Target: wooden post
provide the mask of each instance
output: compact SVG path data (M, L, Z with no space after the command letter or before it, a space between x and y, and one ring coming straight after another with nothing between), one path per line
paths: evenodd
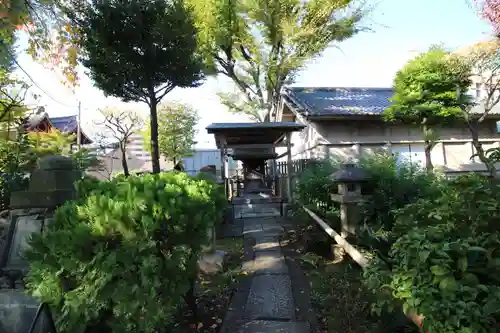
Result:
M287 153L287 190L288 202L291 203L292 201L292 179L293 167L292 163L291 146L291 133L287 133L286 135Z
M224 184L227 198L229 199L229 190L230 192L229 185L229 169L228 158L226 149L224 149L224 163L223 167L224 173Z
M279 194L278 183L278 173L277 160L273 158L272 163L273 170L272 172L273 176L274 194L276 196L280 195ZM276 152L276 148L274 147L273 147L273 153L275 156Z
M224 187L226 198L229 199L229 196L227 188L226 179L226 152L225 143L224 143L220 145L220 149L221 167L221 179L224 185L223 184Z

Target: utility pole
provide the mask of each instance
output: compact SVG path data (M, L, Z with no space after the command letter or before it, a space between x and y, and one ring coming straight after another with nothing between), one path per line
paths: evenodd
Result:
M81 103L79 100L78 104L78 108L77 125L77 147L79 151L81 147Z

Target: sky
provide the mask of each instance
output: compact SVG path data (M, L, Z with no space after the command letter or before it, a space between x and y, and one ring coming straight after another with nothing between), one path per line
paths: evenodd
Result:
M474 0L377 0L371 13L364 23L370 30L359 34L327 50L320 56L310 62L297 78L294 86L321 87L390 87L395 74L409 60L417 54L426 50L433 44L442 44L452 50L491 38L491 27L480 19L470 4ZM147 115L147 105L134 103L125 104L114 98L106 98L97 88L93 87L92 83L84 74L79 89L74 93L60 83L60 76L31 60L29 56L20 53L18 61L31 78L43 91L35 87L31 89L40 96L38 103L45 106L45 110L53 117L78 114L78 100L81 104L82 129L93 136L97 128L96 121L102 119L98 110L108 106L115 106L127 108ZM215 143L212 136L207 134L205 128L213 122L234 122L249 121L245 117L233 115L219 103L216 92L233 88L227 78L210 78L201 87L189 89L176 89L167 95L163 101L176 101L190 104L197 110L200 117L197 136L198 148L215 148Z

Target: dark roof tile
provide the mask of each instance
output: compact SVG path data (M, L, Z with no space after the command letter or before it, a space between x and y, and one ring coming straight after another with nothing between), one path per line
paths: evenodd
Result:
M394 91L390 88L317 88L293 87L286 89L285 94L293 103L295 107L299 106L298 111L313 116L342 115L376 115L380 114L391 104L390 101Z
M51 117L50 119L52 123L56 128L62 132L73 133L71 132L76 132L77 128L77 116L65 116L63 117Z

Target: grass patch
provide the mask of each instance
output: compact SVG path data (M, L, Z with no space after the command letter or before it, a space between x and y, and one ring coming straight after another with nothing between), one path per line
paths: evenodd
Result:
M241 267L243 263L243 238L225 238L216 241L216 250L225 252L224 262L222 271L212 275L200 274L200 287L199 294L210 297L219 294L226 289L232 287L236 283L239 276L241 276Z
M336 262L327 260L324 258L311 253L306 253L305 255L309 262L302 261L302 265L309 280L311 290L310 294L312 304L317 314L322 333L327 332L363 333L374 332L378 325L377 321L370 314L370 309L371 299L369 295L363 287L360 280L361 269L350 262ZM311 266L310 262L311 257L316 258L316 264Z
M295 209L293 216L296 223L281 240L287 252L301 267L309 282L309 292L312 306L316 314L318 325L317 332L340 333L419 333L418 328L414 325L401 313L384 313L381 318L371 313L371 306L375 296L366 289L362 282L362 268L346 254L343 260L333 260L331 244L337 244L323 231L301 210Z

